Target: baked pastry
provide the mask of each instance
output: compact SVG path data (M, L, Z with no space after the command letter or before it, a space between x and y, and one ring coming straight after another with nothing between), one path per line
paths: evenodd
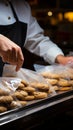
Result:
M49 95L45 92L35 92L33 93L36 100L37 99L42 99L47 97Z
M46 78L48 78L59 79L60 77L60 75L56 73L48 72L43 72L41 75Z
M69 80L69 82L71 85L72 87L73 85L73 80Z
M51 85L55 85L59 82L58 81L57 79L52 79L46 78L47 83L50 83Z
M35 84L30 84L31 86L38 89L43 90L45 91L49 89L49 85L46 83L39 83L39 82Z
M71 86L70 82L68 80L64 79L60 79L58 82L58 85L64 87Z
M59 90L62 91L67 91L72 90L72 87L60 87Z
M0 89L0 96L4 96L9 95L9 91L7 91Z
M0 96L0 104L4 104L3 103L7 104L12 102L13 100L12 96L8 95L10 96Z
M12 101L12 102L9 107L10 107L10 109L16 108L19 107L26 106L27 102L28 101L20 101L16 100L18 101Z
M24 88L24 90L30 93L32 93L32 92L36 91L36 89L30 86L28 86Z
M21 80L21 83L25 85L26 87L28 84L29 83L25 80Z
M12 95L13 98L16 98L20 100L25 100L25 97L28 96L28 93L24 91L20 90L22 91L15 91Z
M7 111L7 108L4 106L0 106L0 113Z
M22 89L26 86L22 83L19 84L17 89Z
M26 102L27 101L30 101L35 99L34 95L29 95L25 97Z

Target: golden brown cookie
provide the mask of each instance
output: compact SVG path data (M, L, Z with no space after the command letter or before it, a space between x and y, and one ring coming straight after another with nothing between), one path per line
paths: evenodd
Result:
M36 89L30 86L28 86L24 88L24 90L31 93L35 91L36 91Z
M41 90L47 91L49 89L49 85L46 83L39 83L39 81L36 85L35 83L35 87L33 84L33 87ZM30 85L31 85L31 84L30 83Z
M38 82L30 82L30 86L35 87Z
M27 105L27 101L18 101L21 105L22 106L23 106Z
M9 92L4 90L0 89L0 96L10 95L9 94Z
M73 81L73 74L69 74L70 79L72 79Z
M64 87L71 86L70 82L69 81L64 79L60 79L58 82L58 85Z
M47 97L49 95L45 92L35 92L33 93L36 100L37 99L42 99Z
M72 87L73 85L73 80L70 80L69 82L71 85Z
M28 84L29 83L25 80L21 80L21 83L25 85L26 87Z
M61 91L65 91L72 90L72 87L60 87L59 90Z
M4 106L0 106L0 113L7 111L7 108Z
M12 94L13 97L16 98L20 100L25 100L25 97L28 96L28 93L24 91L20 90L22 91L17 91Z
M24 106L27 104L27 101L12 101L12 102L9 107L11 108L9 109L11 109Z
M55 85L53 86L52 86L54 90L58 91L59 89L60 88L56 85Z
M42 75L43 77L48 78L59 79L60 77L60 75L56 73L47 72L43 72Z
M47 83L50 83L51 85L55 85L59 82L58 81L57 79L52 79L46 78Z
M32 95L29 95L25 97L25 100L28 101L34 100L36 98Z
M0 96L0 103L2 104L3 103L8 104L6 103L11 103L13 100L12 96L8 95L10 96Z
M18 85L18 89L22 89L26 86L22 83L21 83Z
M19 90L20 94L21 94L25 97L29 95L28 94L26 91L21 90L20 92Z

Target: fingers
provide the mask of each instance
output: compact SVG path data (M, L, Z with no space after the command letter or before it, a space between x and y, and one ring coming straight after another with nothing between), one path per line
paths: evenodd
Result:
M24 60L24 58L21 50L19 48L17 55L17 60L16 71L17 71L22 67Z
M6 62L13 65L16 65L16 70L17 72L20 68L20 66L21 68L24 61L24 58L20 47L12 41L6 37L2 35L1 34L0 41L0 55L2 58L3 62Z
M16 48L12 48L12 50L8 50L6 55L6 52L2 57L2 59L3 61L13 65L16 65L16 71L17 71L22 67L24 60L24 58L20 47L17 46Z

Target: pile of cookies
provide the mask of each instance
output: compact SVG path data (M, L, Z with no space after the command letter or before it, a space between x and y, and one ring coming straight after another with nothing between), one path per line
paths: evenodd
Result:
M68 91L73 89L73 69L71 68L67 68L66 71L61 71L57 72L53 71L52 72L50 71L42 72L40 76L41 77L43 78L45 82L39 81L34 80L29 82L27 79L27 81L24 79L19 82L18 86L14 92L5 90L0 87L0 113L1 113L11 110L15 108L17 108L28 105L36 102L34 101L36 100L48 98L51 93L53 96L53 92L56 92L56 94L59 92Z
M24 106L32 102L29 101L31 101L41 99L43 99L47 97L48 97L49 85L45 83L39 82L31 82L29 83L25 80L21 80L19 84L18 85L17 89L16 90L12 92L4 90L1 88L0 89L0 113L10 110L15 108Z
M17 100L22 101L27 101L25 102L35 100L42 99L46 98L48 95L48 93L47 93L49 90L49 85L46 83L34 82L36 81L32 82L29 82L31 83L26 82L26 80L21 80L20 84L19 84L17 89L16 90L12 95L13 98L17 98Z
M45 79L47 82L48 83L50 83L51 84L53 89L57 92L61 92L71 90L73 89L73 69L68 67L68 69L67 67L65 71L60 70L62 71L56 71L58 72L54 71L49 72L51 71L44 72L41 72L41 74ZM51 92L50 90L49 92Z

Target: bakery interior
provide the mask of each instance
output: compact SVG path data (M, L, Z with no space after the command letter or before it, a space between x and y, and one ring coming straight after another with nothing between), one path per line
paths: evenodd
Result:
M35 16L36 17L38 21L41 26L45 31L45 35L51 36L50 37L51 39L61 47L66 55L73 54L71 53L73 50L72 50L73 48L73 29L72 31L73 25L73 1L71 0L70 1L69 3L69 0L60 1L62 0L51 0L47 1L49 0L44 1L40 0L26 0L30 3L32 11L33 16Z
M34 103L25 107L26 108L21 108L11 112L0 115L0 128L4 129L8 129L13 128L19 130L41 130L39 129L47 130L51 129L50 130L54 129L58 130L73 129L73 90L66 92L51 98ZM73 55L73 14L73 0L50 0L27 0L31 7L32 12L33 16L37 18L38 22L43 29L44 29L45 35L48 35L51 39L54 42L62 49L65 55ZM42 65L42 61L43 60L39 61L40 60L38 57L36 62L40 62ZM13 119L14 117L14 121ZM3 122L4 120L4 124Z

